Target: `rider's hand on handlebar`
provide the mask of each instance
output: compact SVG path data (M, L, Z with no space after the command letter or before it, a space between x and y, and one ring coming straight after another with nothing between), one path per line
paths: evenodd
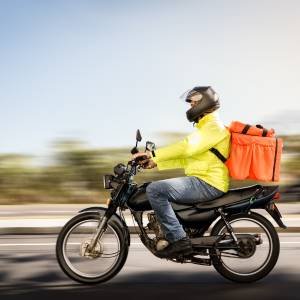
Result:
M141 162L142 163L142 167L145 169L151 169L156 167L157 165L152 159L148 159Z
M151 169L157 166L155 162L151 159L152 157L150 153L151 152L141 152L134 154L132 157L132 159L136 160L144 169Z
M148 159L152 158L151 157L150 153L146 152L139 152L134 154L133 153L132 158L133 160L137 158L143 159L142 158L143 156Z

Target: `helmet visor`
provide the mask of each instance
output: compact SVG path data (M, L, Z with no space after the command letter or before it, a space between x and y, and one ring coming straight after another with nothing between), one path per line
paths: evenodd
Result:
M180 96L181 101L184 101L190 103L193 101L200 101L203 97L203 95L197 91L196 91L193 89L189 89Z

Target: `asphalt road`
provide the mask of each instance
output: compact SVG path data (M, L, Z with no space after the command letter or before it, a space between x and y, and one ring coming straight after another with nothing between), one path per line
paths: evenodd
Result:
M16 235L0 237L0 293L1 299L53 299L58 296L62 299L83 299L87 297L91 299L153 299L157 298L162 299L255 299L300 299L300 234L280 234L281 252L279 260L274 270L264 279L258 282L250 284L238 284L230 282L219 275L214 268L189 264L178 264L162 260L155 257L144 248L135 235L132 239L132 243L126 264L119 274L107 283L94 286L81 285L69 279L60 269L56 261L54 250L56 239L56 235Z

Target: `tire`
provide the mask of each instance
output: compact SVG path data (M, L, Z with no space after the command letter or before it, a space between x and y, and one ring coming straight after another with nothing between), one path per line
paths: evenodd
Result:
M98 257L92 257L85 255L86 251L85 245L89 242L96 227L99 223L100 215L96 212L86 212L75 216L63 227L58 236L56 246L56 256L59 264L64 273L72 279L81 283L90 284L96 284L104 282L115 276L122 268L126 261L128 253L128 241L124 232L124 228L117 218L112 216L108 223L107 229L101 238L97 243L96 249L100 252ZM106 270L101 273L98 273L98 266L99 268L106 265L107 259L113 258L112 265ZM108 247L113 247L109 244L115 245L116 248L113 253L108 254L104 253ZM84 269L88 267L96 271L90 274ZM103 244L103 242L110 240L111 238L114 243ZM98 262L102 260L102 264Z
M210 251L212 263L215 269L224 277L232 281L242 283L248 283L256 281L261 279L267 275L275 266L279 256L280 248L280 243L278 235L273 225L264 217L256 213L250 212L252 213L246 214L247 213L234 215L227 219L231 225L240 221L244 222L248 221L253 222L261 228L268 239L269 247L268 256L261 267L254 272L244 273L240 273L235 271L231 269L224 263L224 259L228 259L226 257L222 259L222 252L214 249ZM224 230L225 224L223 220L219 220L215 225L212 230L211 235L219 235L223 231L227 232L226 226ZM238 265L245 263L245 259L237 257L235 261ZM254 254L260 251L257 251L257 246L255 246ZM258 247L264 247L264 242ZM234 233L236 230L234 228Z

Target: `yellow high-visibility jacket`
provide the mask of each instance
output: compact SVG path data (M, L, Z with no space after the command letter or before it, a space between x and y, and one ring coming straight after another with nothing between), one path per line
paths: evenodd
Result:
M196 130L181 141L177 143L156 150L155 154L156 156L151 159L156 163L159 170L179 168L184 168L186 176L195 176L206 182L216 188L224 192L227 192L229 187L229 174L226 165L213 153L209 149L213 147L217 149L226 159L229 155L230 145L230 133L219 119L217 112L213 112L204 116L199 122L195 124Z

